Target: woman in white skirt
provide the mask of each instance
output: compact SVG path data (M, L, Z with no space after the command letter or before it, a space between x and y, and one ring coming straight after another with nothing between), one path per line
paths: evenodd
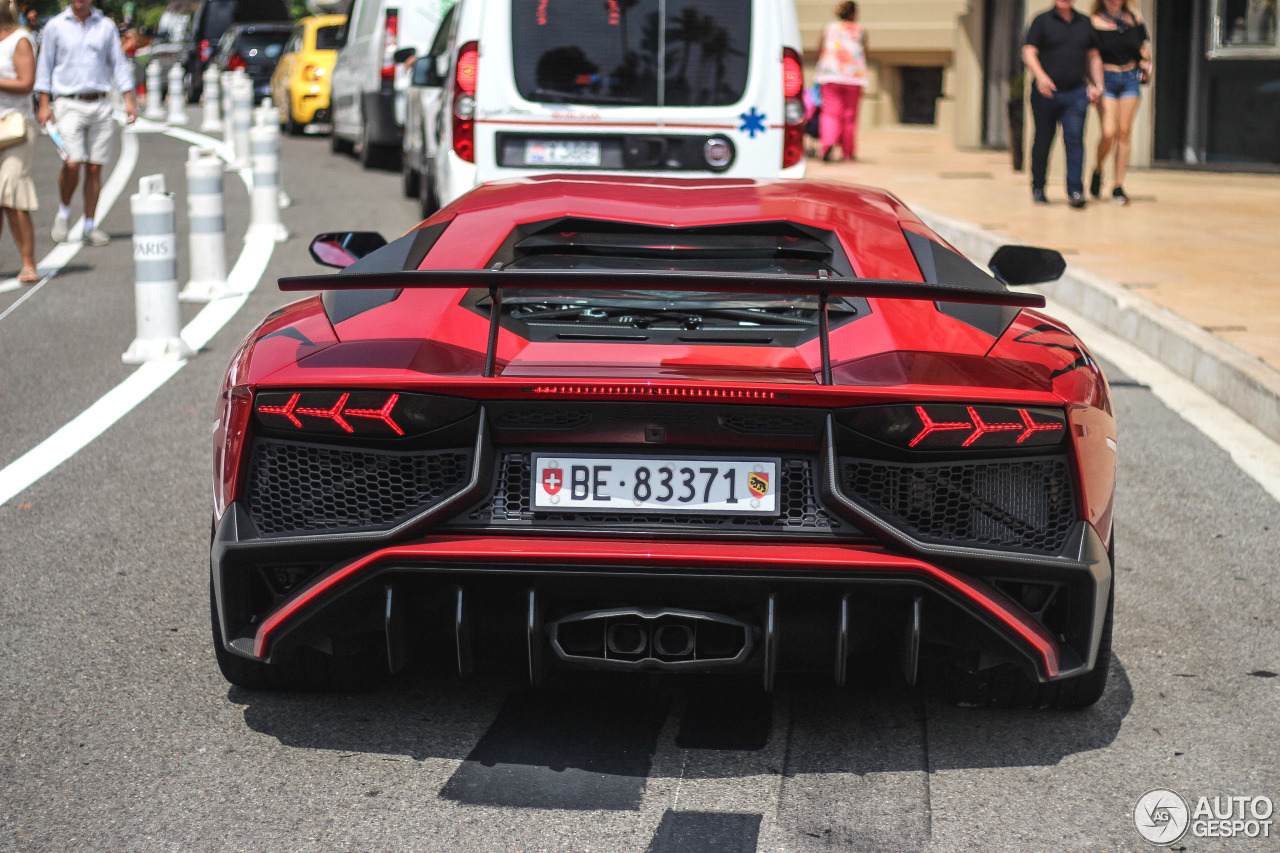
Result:
M0 205L12 231L21 256L21 269L18 276L19 283L32 284L39 282L34 253L34 233L30 212L38 208L35 187L29 173L36 135L36 125L31 96L35 78L35 52L31 34L20 26L13 0L0 0L0 120L13 113L22 115L25 126L25 140L0 149Z

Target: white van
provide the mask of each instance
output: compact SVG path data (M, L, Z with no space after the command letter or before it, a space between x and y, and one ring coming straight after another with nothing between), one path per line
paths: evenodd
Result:
M447 0L353 0L347 22L338 35L339 48L331 81L331 101L333 128L331 142L334 152L346 152L355 149L366 167L396 164L401 146L403 111L396 88L398 65L394 57L401 48L412 48L420 55L425 52L447 8Z
M445 205L478 183L550 172L619 173L673 177L802 177L804 169L802 78L799 32L792 0L457 0L414 74L418 88L442 88L437 97L415 93L423 107L407 131L429 137L412 143L420 159L424 199Z

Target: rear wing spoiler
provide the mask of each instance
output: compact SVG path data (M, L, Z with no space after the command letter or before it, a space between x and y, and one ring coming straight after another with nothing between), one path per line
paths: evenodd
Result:
M622 270L618 271L503 269L497 266L487 270L422 270L294 276L279 279L279 289L286 292L326 290L409 289L487 289L492 300L484 376L493 376L503 290L529 289L560 290L653 290L775 294L815 296L819 304L819 331L823 384L832 384L829 345L828 301L832 296L1002 305L1024 308L1044 307L1044 297L1038 294L937 283L830 277L823 271L817 276L718 273L710 272Z

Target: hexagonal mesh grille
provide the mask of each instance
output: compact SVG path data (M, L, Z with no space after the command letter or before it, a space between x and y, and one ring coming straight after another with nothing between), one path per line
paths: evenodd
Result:
M765 531L811 535L862 536L857 528L826 510L819 501L811 460L803 458L784 458L781 462L780 515L775 517L713 514L585 513L533 511L531 507L532 479L530 454L525 452L507 452L498 461L498 481L492 498L465 517L455 520L457 524L546 528L608 525L634 530Z
M267 535L387 527L423 510L440 499L463 487L469 479L471 452L464 450L397 452L362 450L260 439L255 442L250 464L246 497L247 508L260 533Z
M916 538L937 542L980 547L1015 548L1057 554L1077 518L1069 464L1064 456L998 460L913 464L860 459L841 459L845 490L872 505L879 515Z
M756 415L752 414L730 414L722 416L721 420L726 427L735 431L750 434L783 435L794 435L811 436L817 433L817 427L809 421L798 416L777 414Z

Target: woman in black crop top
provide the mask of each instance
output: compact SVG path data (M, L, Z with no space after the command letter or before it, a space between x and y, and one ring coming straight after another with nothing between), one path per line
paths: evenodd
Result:
M1129 199L1123 188L1130 152L1130 137L1140 98L1140 85L1149 79L1152 68L1146 28L1130 0L1094 0L1092 22L1098 38L1099 52L1103 64L1104 92L1098 103L1102 121L1102 134L1097 153L1097 164L1090 182L1090 192L1096 199L1101 196L1102 169L1113 147L1115 151L1115 171L1112 201L1128 205Z

